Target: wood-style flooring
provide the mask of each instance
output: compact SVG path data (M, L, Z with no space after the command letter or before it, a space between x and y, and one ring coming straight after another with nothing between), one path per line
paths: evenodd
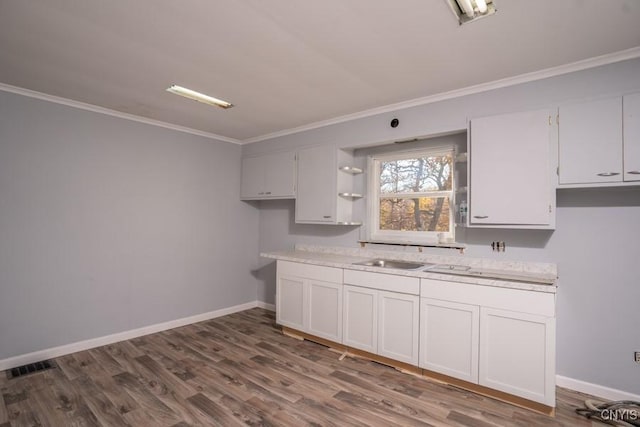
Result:
M262 309L254 309L211 320L58 358L58 368L8 380L4 372L0 374L0 427L35 426L212 426L258 425L287 426L396 426L430 425L439 426L587 426L593 423L573 412L588 396L559 388L557 415L552 418L430 380L419 378L373 362L348 357L340 361L338 354L321 345L284 336L276 325L273 313Z

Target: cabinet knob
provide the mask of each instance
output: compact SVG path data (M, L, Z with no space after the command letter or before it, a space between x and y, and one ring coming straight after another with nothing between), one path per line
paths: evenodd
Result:
M475 215L477 216L473 216L473 218L478 219L486 219L489 217L486 215Z
M331 215L324 215L323 218L326 219L330 219L331 217Z
M271 195L273 193L269 191L264 193L267 195Z
M603 177L609 177L618 175L621 173L615 172L602 172L604 173L599 173L596 175Z
M264 195L264 192L259 192L258 195Z
M632 171L628 171L627 173L629 174L636 175L640 175L640 171L636 170Z

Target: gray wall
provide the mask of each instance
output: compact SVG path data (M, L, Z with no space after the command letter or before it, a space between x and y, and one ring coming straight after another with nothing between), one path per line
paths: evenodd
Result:
M241 150L239 146L0 91L0 359L219 309L256 300L256 280L251 271L258 263L258 212L255 207L239 201L240 160Z
M465 256L552 262L558 263L560 279L557 298L557 370L560 375L633 393L640 394L640 366L632 361L633 350L640 350L640 309L640 266L637 243L640 239L640 189L558 190L556 231L522 230L467 230L459 234L459 240L468 244ZM351 121L243 146L243 153L250 154L294 148L303 145L326 144L355 148L418 136L440 134L464 129L467 117L495 114L504 112L556 106L585 99L640 91L640 60L636 59L519 85ZM330 226L294 224L294 201L269 201L260 203L260 251L288 249L299 243L345 246L356 246L361 233L358 229ZM275 268L269 260L262 260L258 297L272 303L275 291ZM507 244L507 252L499 255L490 251L489 242L503 239ZM392 117L400 118L400 126L393 130L388 124Z

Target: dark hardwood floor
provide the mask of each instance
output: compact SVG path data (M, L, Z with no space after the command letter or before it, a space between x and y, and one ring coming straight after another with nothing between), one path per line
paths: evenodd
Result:
M262 425L285 426L316 425L357 426L427 425L442 426L585 426L593 424L573 411L589 396L559 388L557 415L552 418L433 381L406 374L376 363L348 357L339 362L338 354L320 345L284 336L275 325L273 313L262 309L251 310L58 358L58 368L8 380L5 374L0 375L0 427L17 426L115 426Z

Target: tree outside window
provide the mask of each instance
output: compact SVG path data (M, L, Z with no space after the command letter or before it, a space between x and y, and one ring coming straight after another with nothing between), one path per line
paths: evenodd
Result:
M440 149L382 155L373 157L370 162L372 182L369 182L374 193L371 198L370 212L373 225L371 235L373 240L393 240L423 242L437 240L437 233L443 233L447 237L454 238L453 212L453 149Z

